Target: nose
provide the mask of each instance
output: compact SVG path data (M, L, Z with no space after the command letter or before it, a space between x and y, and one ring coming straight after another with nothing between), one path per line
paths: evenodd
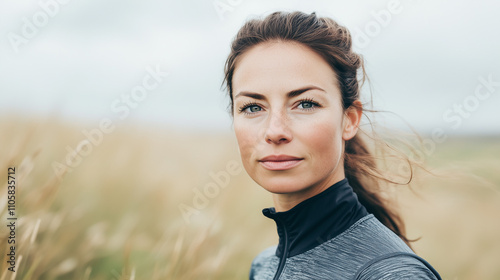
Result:
M264 137L266 142L270 144L276 144L287 143L292 140L292 134L289 126L289 122L287 117L285 113L276 112L269 115L268 124L266 128Z

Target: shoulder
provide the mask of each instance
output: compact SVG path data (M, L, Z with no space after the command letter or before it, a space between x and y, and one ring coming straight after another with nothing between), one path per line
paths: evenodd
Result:
M439 275L430 264L418 256L393 232L372 215L370 214L354 225L342 238L350 240L349 244L354 244L355 252L363 252L364 258L363 265L359 267L355 279L441 279Z
M376 258L367 263L359 269L354 279L364 280L365 279L389 279L387 280L396 279L428 279L439 280L441 279L439 275L432 266L423 259L414 254L408 253L393 253L385 255Z
M259 278L267 279L270 275L271 279L279 263L279 259L275 254L277 246L273 246L264 250L256 256L252 262L250 272L250 279L255 279Z
M398 236L379 221L372 213L359 220L343 233L336 237L330 240L330 244L334 244L339 247L343 247L341 251L346 250L360 257L364 256L364 260L369 260L377 257L383 255L396 252L401 252L414 253Z
M277 246L272 246L270 247L269 247L264 250L255 257L252 263L252 266L257 266L261 265L266 262L267 262L274 257L277 258L275 255L276 250Z
M439 275L430 264L418 256L408 247L406 243L371 214L361 219L345 232L331 241L334 244L343 252L347 254L357 265L357 273L355 279L441 279Z

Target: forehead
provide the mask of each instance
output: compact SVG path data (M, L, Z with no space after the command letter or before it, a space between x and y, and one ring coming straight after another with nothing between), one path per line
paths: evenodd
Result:
M315 85L320 87L333 89L337 88L337 81L335 73L323 57L307 46L297 42L284 41L275 41L262 43L252 47L244 53L238 58L233 76L233 91L235 92L242 90L258 91L264 93L270 91L284 91L297 88L307 84Z

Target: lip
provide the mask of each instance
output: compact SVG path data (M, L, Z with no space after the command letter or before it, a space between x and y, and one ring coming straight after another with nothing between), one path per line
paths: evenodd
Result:
M300 164L303 160L303 158L293 157L295 156L283 155L269 155L257 161L266 169L274 171L283 170L287 170L295 167Z

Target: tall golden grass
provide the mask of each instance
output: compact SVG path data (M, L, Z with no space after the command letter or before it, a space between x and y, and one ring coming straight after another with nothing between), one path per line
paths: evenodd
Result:
M261 209L273 205L270 196L251 180L244 170L230 177L229 184L208 200L208 205L189 217L189 223L182 215L179 205L193 206L195 192L216 181L209 174L226 170L228 162L236 161L242 169L234 135L203 132L184 132L178 129L139 126L130 124L118 126L114 132L104 135L102 143L93 147L91 152L60 178L53 172L53 162L63 163L67 154L66 146L73 148L83 139L82 129L90 130L98 126L50 121L16 120L3 118L0 124L0 186L0 210L2 226L0 232L0 279L247 279L251 261L261 250L277 242L274 223L261 215ZM413 246L418 253L434 265L445 279L500 279L500 193L500 140L450 139L431 155L429 165L435 171L458 176L434 176L422 174L415 193L402 186L398 191L398 198L411 238L422 237ZM16 273L7 270L8 237L7 222L7 170L9 166L16 166L16 211L17 221L16 244Z

